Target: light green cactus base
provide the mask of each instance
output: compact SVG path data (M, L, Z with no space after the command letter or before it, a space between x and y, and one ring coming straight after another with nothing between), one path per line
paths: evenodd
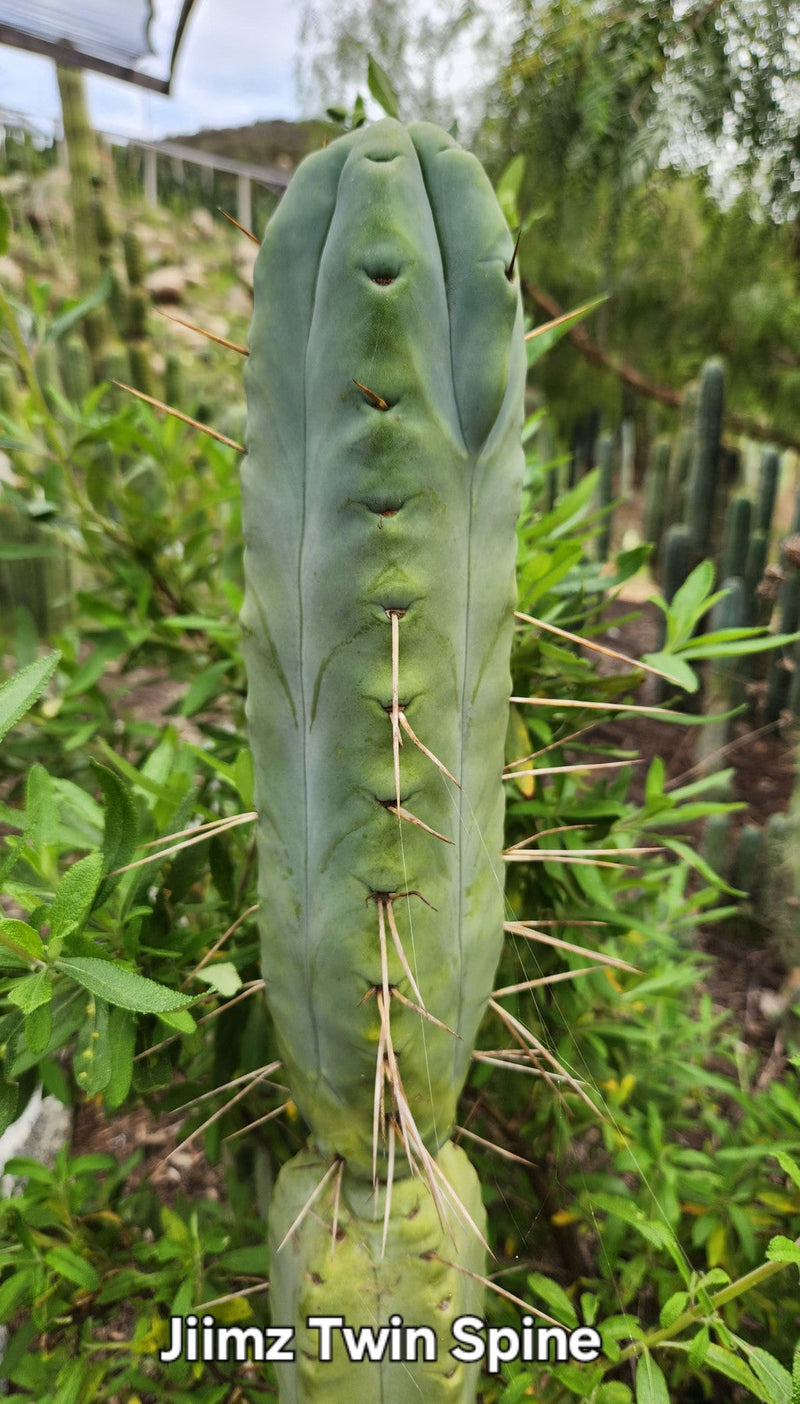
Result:
M484 1272L484 1251L479 1238L452 1213L443 1228L426 1182L416 1176L394 1182L389 1226L383 1255L385 1187L374 1194L368 1182L343 1174L339 1197L335 1247L333 1241L337 1173L333 1174L297 1228L279 1250L279 1245L323 1178L327 1167L313 1148L297 1154L280 1172L270 1213L270 1255L272 1263L280 1262L280 1273L272 1273L271 1312L274 1325L296 1325L295 1364L277 1366L281 1404L360 1404L375 1400L387 1404L472 1404L480 1366L456 1361L450 1353L452 1321L465 1314L481 1317L483 1288L470 1274ZM309 1317L341 1317L355 1331L396 1325L389 1318L400 1316L405 1329L425 1325L437 1333L436 1360L424 1360L424 1341L395 1330L393 1341L418 1360L391 1359L392 1335L386 1335L386 1358L351 1363L340 1330L330 1328L331 1360L322 1359L325 1332L305 1325ZM487 1229L477 1175L463 1152L448 1141L439 1152L437 1164L483 1235Z

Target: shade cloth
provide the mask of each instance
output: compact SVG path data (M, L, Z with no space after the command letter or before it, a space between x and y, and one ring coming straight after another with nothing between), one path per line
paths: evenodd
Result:
M154 14L154 0L60 0L0 0L0 43L48 55L59 61L90 69L165 93L169 93L179 45L195 0L184 0L176 17L168 71L157 76L140 65L155 53L149 36Z

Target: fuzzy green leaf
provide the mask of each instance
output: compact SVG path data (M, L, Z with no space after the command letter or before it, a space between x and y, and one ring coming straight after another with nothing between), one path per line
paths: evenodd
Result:
M800 1265L800 1245L787 1237L782 1235L777 1235L770 1240L765 1255L768 1260L775 1262L791 1262Z
M710 1344L710 1334L708 1326L703 1325L691 1342L687 1359L692 1367L697 1368L702 1365L706 1358Z
M749 1389L764 1404L772 1404L771 1396L746 1364L733 1351L713 1343L708 1348L705 1362L720 1373Z
M55 791L53 779L45 768L36 762L29 771L26 784L25 830L28 841L34 849L56 844L59 836L59 812L55 797Z
M108 1033L109 1013L108 1003L103 999L90 999L86 1006L86 1016L78 1032L78 1039L72 1062L75 1078L84 1095L92 1097L102 1093L110 1080L112 1068L112 1052Z
M659 1324L663 1327L669 1327L684 1311L690 1299L688 1292L679 1291L672 1294L662 1307L659 1317Z
M58 664L61 655L58 651L54 651L24 668L0 686L0 739L10 730L33 705L43 693Z
M136 1023L128 1011L116 1006L110 1011L108 1029L109 1042L113 1052L111 1074L105 1088L105 1104L113 1110L121 1106L127 1096L131 1085L136 1034Z
M28 1051L38 1057L47 1047L52 1033L52 1002L48 1001L40 1004L27 1014L24 1025L24 1042Z
M62 939L82 929L90 913L100 880L103 864L103 856L99 851L88 855L71 866L64 874L59 881L49 916L51 939Z
M45 947L38 933L25 922L12 918L0 919L0 946L11 953L16 958L27 962L31 959L36 960L43 960L46 954ZM0 952L0 967L5 963Z
M50 1001L52 997L52 985L46 970L39 970L32 974L21 978L17 980L7 996L10 1002L17 1006L23 1013L27 1014Z
M138 821L136 808L132 793L122 778L109 768L93 760L92 764L102 789L105 802L105 813L102 852L106 874L95 893L94 907L102 905L120 880L119 876L109 876L112 870L125 866L131 859L135 850L138 836Z
M772 1404L785 1404L791 1395L792 1381L789 1373L782 1364L761 1347L754 1347L747 1350L748 1361L753 1372L762 1383Z
M183 1008L192 1002L191 998L170 989L119 964L92 957L77 957L69 959L58 959L56 969L74 980L92 993L113 1005L136 1012L159 1014Z

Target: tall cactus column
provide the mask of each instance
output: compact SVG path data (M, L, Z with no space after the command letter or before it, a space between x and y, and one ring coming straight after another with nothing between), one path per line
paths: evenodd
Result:
M477 1369L450 1356L452 1318L480 1311L485 1219L476 1175L449 1135L503 940L502 772L514 599L515 528L523 470L520 442L525 369L521 308L508 230L480 164L436 127L385 121L349 134L303 162L268 228L256 267L247 387L247 455L242 476L246 587L243 621L249 685L248 714L258 809L260 920L266 991L293 1096L310 1129L307 1146L279 1175L270 1216L273 1321L297 1327L297 1362L280 1368L282 1401L469 1403L475 1396ZM413 1360L352 1361L338 1336L329 1362L306 1318L333 1315L353 1326L426 1325L439 1344Z

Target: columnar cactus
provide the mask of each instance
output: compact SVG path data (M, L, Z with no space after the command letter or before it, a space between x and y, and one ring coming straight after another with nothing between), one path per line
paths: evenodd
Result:
M780 465L780 454L773 448L766 448L763 453L760 464L758 490L754 526L769 534L771 527L774 508L777 493Z
M596 451L596 459L599 470L597 501L598 507L604 514L598 532L596 545L597 559L602 562L608 560L611 538L614 495L614 442L612 434L605 434L600 437Z
M100 169L97 143L89 121L83 72L79 69L57 63L56 69L64 132L68 152L75 255L80 291L85 295L95 291L102 277L103 268L98 244L95 206L98 188L93 181ZM84 317L84 330L90 349L99 355L110 331L107 313L101 306Z
M694 454L688 487L686 520L692 532L692 544L696 560L702 559L721 534L720 506L717 489L720 460L720 446L724 393L724 370L722 362L716 358L711 358L704 363L700 377L696 417Z
M725 533L721 562L720 577L724 580L733 576L743 577L744 565L747 559L750 541L750 528L752 513L752 505L747 495L739 494L730 498L726 514Z
M670 466L671 444L667 437L662 437L654 441L646 469L644 487L644 505L643 526L644 540L653 544L656 558L660 552L663 533L669 519L666 514L667 504L667 492Z
M679 428L672 445L668 475L664 521L671 523L683 521L685 513L686 485L691 466L694 438L694 427L698 401L698 384L693 381L686 386L683 396Z
M299 1359L280 1376L281 1401L468 1401L474 1398L476 1368L455 1362L443 1345L435 1362L352 1364L343 1351L327 1366L303 1351L306 1316L340 1314L352 1326L385 1324L392 1311L447 1337L452 1316L479 1309L484 1216L476 1175L448 1137L502 945L502 772L509 695L516 523L523 468L520 444L525 368L520 297L510 266L513 242L481 166L435 126L386 120L344 136L303 162L268 227L256 266L247 389L247 453L242 476L246 585L243 619L258 822L260 919L265 987L293 1097L310 1129L308 1148L281 1170L271 1211L271 1297L275 1321L298 1327Z

